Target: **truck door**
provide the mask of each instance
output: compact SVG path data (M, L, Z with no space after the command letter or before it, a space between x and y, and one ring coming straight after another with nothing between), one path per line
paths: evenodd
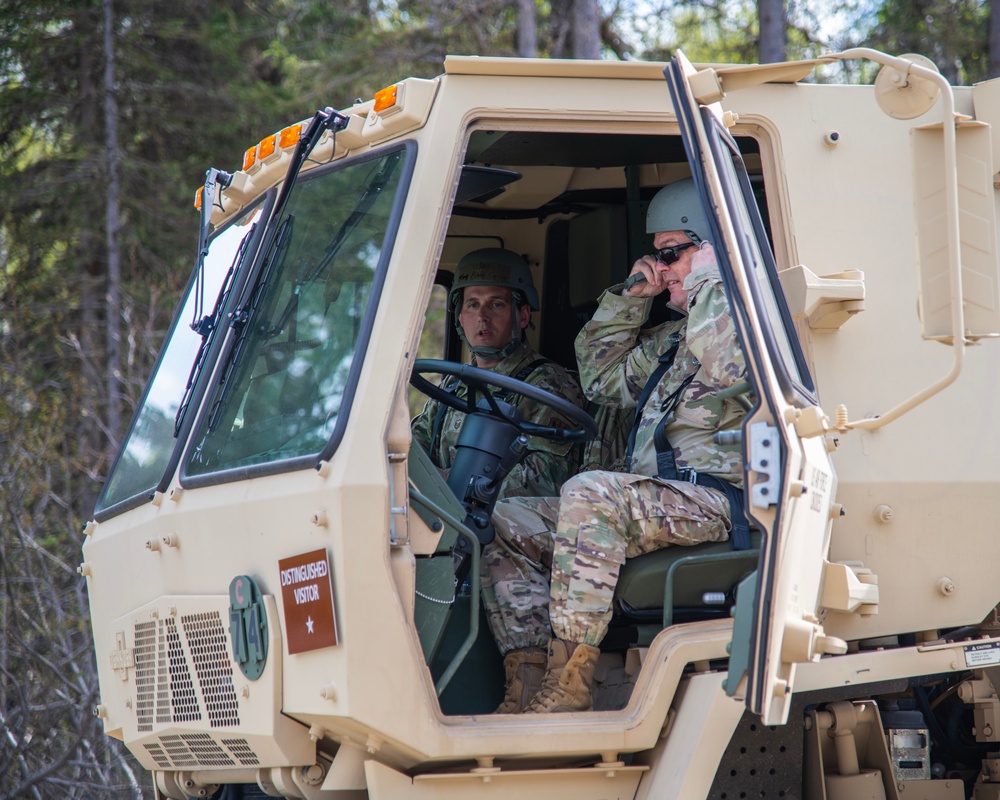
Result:
M752 376L757 402L746 418L743 431L747 515L763 533L756 583L749 578L738 602L727 692L744 694L748 708L761 716L765 724L783 724L787 719L797 664L818 659L822 654L845 652L846 644L825 635L819 616L819 603L825 559L828 549L836 485L823 415L780 288L772 252L737 145L726 128L732 116L723 114L720 104L699 102L699 92L718 98L702 88L707 82L679 52L665 71L694 178L711 225L718 260ZM747 602L752 587L753 603Z

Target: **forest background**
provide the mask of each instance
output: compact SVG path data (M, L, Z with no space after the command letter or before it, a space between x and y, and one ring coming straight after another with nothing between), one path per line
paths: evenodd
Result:
M341 109L404 76L432 77L442 72L445 53L665 61L679 47L695 62L772 62L861 45L929 56L953 83L972 83L1000 74L1000 0L410 0L0 0L0 798L151 798L150 780L120 744L106 737L92 709L99 702L84 580L77 574L83 531L194 262L198 219L191 200L208 167L234 168L248 145L327 104ZM867 81L869 73L821 73L818 80Z

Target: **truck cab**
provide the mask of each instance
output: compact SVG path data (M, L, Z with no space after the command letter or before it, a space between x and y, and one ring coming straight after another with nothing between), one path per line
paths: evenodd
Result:
M992 413L1000 392L1000 317L994 167L1000 96L995 86L951 87L920 57L891 57L867 49L794 64L694 67L680 54L666 64L449 57L439 78L404 80L347 109L328 108L249 147L238 171L210 170L198 197L202 235L193 275L89 525L80 572L87 578L101 693L95 712L153 776L159 797L460 798L477 792L570 797L904 796L907 790L939 797L1000 797L995 667L1000 664L999 592L989 555L1000 509L1000 437ZM750 374L738 392L748 411L740 434L753 547L673 547L627 562L619 582L611 631L601 649L594 711L552 715L492 715L503 689L501 659L481 617L475 509L444 480L410 434L409 420L423 402L412 375L465 369L445 295L459 259L480 247L504 247L527 258L541 299L528 337L541 355L575 371L574 339L604 290L624 280L636 258L651 251L644 210L658 188L690 175L697 184ZM883 66L873 87L806 83L815 68L842 58L869 58ZM593 407L581 469L614 467L604 447L609 419ZM467 578L455 581L456 550L472 559Z

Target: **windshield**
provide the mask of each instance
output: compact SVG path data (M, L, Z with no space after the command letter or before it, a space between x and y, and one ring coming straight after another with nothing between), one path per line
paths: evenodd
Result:
M192 279L154 373L148 384L139 411L133 420L97 506L97 511L105 510L136 496L144 496L156 488L167 470L175 444L175 436L181 403L190 399L189 379L194 375L195 362L205 355L202 337L189 326L196 307L203 299L196 290L196 281ZM261 202L241 215L212 238L204 262L204 296L217 297L216 312L220 312L219 304L223 302L240 259L255 248L249 245L259 231L257 224L265 214L265 205Z
M381 283L381 267L387 262L402 195L399 191L406 150L396 149L301 177L290 192L284 212L256 280L237 313L233 343L208 410L198 425L185 477L236 470L241 478L247 468L319 454L333 437L347 407L372 322L374 297Z

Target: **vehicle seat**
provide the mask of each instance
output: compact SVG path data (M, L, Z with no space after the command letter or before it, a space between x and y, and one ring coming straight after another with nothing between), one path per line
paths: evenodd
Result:
M689 546L670 546L626 561L621 570L614 597L612 627L632 629L624 636L636 639L626 644L647 643L660 630L674 623L729 615L737 585L756 568L760 552L760 530L751 529L751 550L734 551L729 542L712 542Z

